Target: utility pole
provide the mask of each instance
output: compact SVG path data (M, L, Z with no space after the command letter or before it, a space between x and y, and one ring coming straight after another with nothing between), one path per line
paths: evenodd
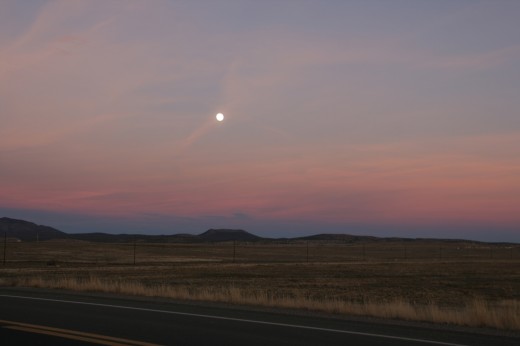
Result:
M236 240L234 240L233 243L233 263L235 263L236 255Z
M7 231L5 231L4 234L4 245L3 262L4 267L6 264L6 251L7 235Z
M134 237L133 248L133 264L135 267L136 263L136 240Z
M309 242L307 239L306 246L306 262L309 263Z

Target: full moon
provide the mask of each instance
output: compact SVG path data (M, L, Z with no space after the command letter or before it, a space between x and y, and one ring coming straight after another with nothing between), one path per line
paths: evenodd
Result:
M216 119L220 122L224 120L224 116L223 113L219 113L217 114L216 115Z

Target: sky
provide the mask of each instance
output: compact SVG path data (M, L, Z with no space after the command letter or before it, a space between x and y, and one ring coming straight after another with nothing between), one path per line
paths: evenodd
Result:
M292 237L322 233L341 233L395 237L463 238L476 240L520 242L520 13L520 0L402 1L295 0L237 1L212 0L174 1L30 1L0 0L0 216L23 219L71 233L86 232L161 234L201 233L210 228L239 228L265 237ZM215 121L217 112L225 113L225 121Z

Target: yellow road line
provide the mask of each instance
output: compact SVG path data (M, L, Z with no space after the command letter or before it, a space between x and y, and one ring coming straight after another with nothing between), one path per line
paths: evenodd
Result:
M115 346L125 345L130 346L159 346L155 344L149 343L126 339L118 338L96 334L57 328L10 321L0 320L0 324L4 325L4 328L48 335L56 336L70 339L90 342L104 345Z
M107 340L85 337L69 334L54 332L40 329L36 329L25 327L12 326L8 326L3 328L9 329L27 332L53 336L57 336L57 337L92 343L109 346L128 346L128 344L118 343L112 342Z

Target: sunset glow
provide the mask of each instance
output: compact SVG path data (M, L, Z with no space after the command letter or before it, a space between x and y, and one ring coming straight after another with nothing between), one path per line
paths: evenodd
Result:
M0 215L51 225L67 232L199 233L217 227L241 228L263 236L295 236L316 233L342 233L393 236L464 238L495 241L520 241L520 1L386 2L357 1L303 2L224 1L178 2L2 1L0 9Z

